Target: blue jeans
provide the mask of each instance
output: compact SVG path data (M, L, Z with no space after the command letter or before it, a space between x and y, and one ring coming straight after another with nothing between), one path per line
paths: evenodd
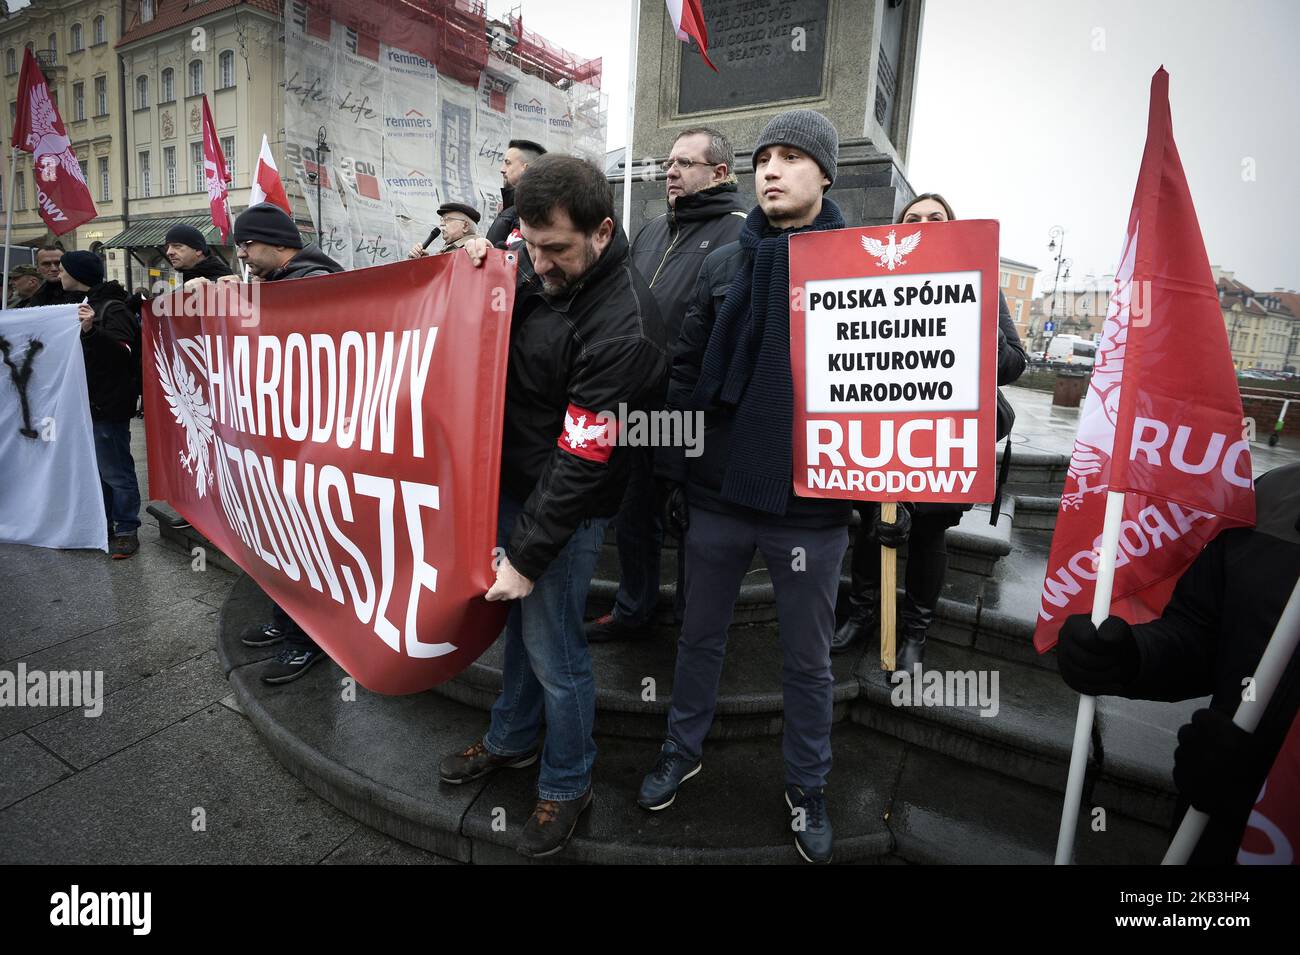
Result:
M582 523L534 585L532 592L513 606L506 623L502 693L491 710L491 724L483 742L488 751L500 756L515 756L534 749L544 713L547 730L541 755L538 794L542 799L569 800L582 796L589 788L596 751L594 740L595 683L583 626L583 612L607 519L592 519ZM504 547L522 508L521 503L503 494L499 506L498 544Z
M116 421L93 421L93 432L97 464L101 482L106 516L111 536L134 534L140 525L140 494L134 461L131 452L130 419Z

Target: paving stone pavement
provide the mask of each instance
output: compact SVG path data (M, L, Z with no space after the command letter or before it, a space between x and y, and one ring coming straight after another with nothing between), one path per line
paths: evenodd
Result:
M103 553L0 545L0 577L7 583L0 601L0 670L96 671L102 674L102 713L92 718L82 708L0 707L0 863L150 863L435 864L449 861L363 826L316 796L279 765L235 705L214 651L218 611L236 577L212 565L194 571L190 555L160 541L156 519L143 512L139 553L132 560L112 561ZM148 499L143 421L132 421L132 445L144 500Z

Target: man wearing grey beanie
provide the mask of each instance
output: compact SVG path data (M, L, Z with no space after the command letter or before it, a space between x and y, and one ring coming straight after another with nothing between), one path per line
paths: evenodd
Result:
M708 434L701 454L688 459L682 447L657 449L656 475L666 482L666 524L682 532L687 568L684 616L679 640L667 734L656 764L643 781L637 804L651 812L669 807L680 784L700 771L705 737L711 726L733 606L756 549L763 553L773 582L783 651L785 802L799 855L811 862L829 862L833 844L824 788L831 763L830 736L833 702L830 648L840 568L846 549L851 502L795 497L793 490L793 396L789 333L789 238L793 233L844 228L840 209L823 195L835 178L839 136L827 118L811 110L792 110L771 119L752 152L758 206L749 212L738 241L718 248L705 259L673 353L667 403L669 410L704 411ZM725 286L725 299L713 294Z

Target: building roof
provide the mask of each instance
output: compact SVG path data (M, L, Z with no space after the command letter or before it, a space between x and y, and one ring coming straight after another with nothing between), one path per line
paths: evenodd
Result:
M1035 274L1040 271L1039 267L1003 257L999 259L1000 266L1022 269Z
M237 6L246 6L261 10L278 18L282 12L282 4L273 0L157 0L154 19L146 23L140 23L140 4L133 4L129 15L129 25L118 42L118 48L161 33L179 26Z

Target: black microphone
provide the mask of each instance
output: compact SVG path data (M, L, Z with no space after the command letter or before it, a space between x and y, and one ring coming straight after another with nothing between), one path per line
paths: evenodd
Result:
M440 235L442 231L440 227L434 227L430 232L428 237L422 245L422 249L426 250L435 239Z

